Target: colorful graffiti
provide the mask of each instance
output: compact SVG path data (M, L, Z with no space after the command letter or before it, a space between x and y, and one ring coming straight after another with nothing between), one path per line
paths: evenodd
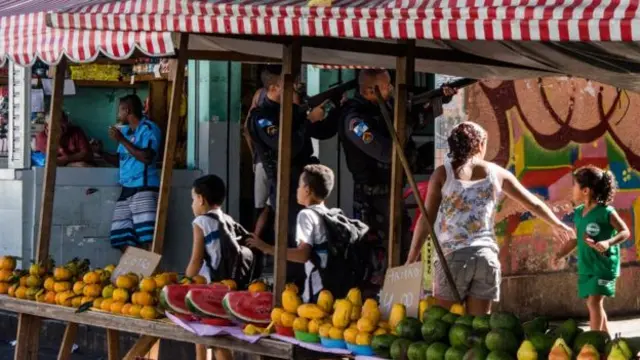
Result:
M640 234L640 130L637 114L640 114L640 94L632 93L588 80L564 77L511 81L484 81L466 90L466 111L468 119L482 124L490 134L487 158L510 169L527 188L546 201L554 211L568 222L572 220L571 187L571 169L588 164L609 168L615 175L621 188L613 203L632 231L631 239L623 244L623 263L637 263L640 257L640 245L635 234ZM497 232L502 250L500 255L504 274L524 274L558 270L572 266L573 262L558 264L553 260L560 245L555 241L548 226L522 209L518 204L506 198L502 203L497 217Z

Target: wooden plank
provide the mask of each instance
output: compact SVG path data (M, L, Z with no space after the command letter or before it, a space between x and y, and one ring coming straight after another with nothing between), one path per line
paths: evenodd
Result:
M279 305L281 301L281 295L286 282L286 268L287 263L286 256L288 239L289 203L291 180L291 145L293 114L293 108L294 80L300 69L301 59L301 44L299 39L295 39L283 46L283 59L282 76L283 84L280 113L279 128L278 163L275 237L276 235L275 248L274 287L274 303Z
M58 360L66 360L70 359L75 338L77 333L78 325L75 323L69 322L71 323L67 323L63 337L58 355Z
M59 306L12 298L0 295L0 310L58 320L132 333L141 334L152 337L205 345L209 347L218 347L236 351L263 355L281 359L293 359L295 346L271 339L263 339L254 344L228 337L199 337L167 321L151 321L118 316L112 314L92 311L76 314L74 309Z
M38 360L38 355L39 347L38 345L40 332L41 318L32 314L26 314L20 313L18 317L17 342L14 352L14 360Z
M79 87L85 87L108 88L139 88L147 84L143 82L137 82L137 81L132 84L126 81L112 81L90 80L74 80L75 85Z
M182 51L179 55L175 70L175 78L171 95L169 116L161 174L161 179L154 235L151 251L160 254L163 249L171 185L172 181L175 148L177 140L180 109L185 76L185 68L187 61L187 56L188 52ZM181 34L180 39L180 47L184 49L188 48L189 34Z
M107 346L108 360L120 360L119 337L119 332L115 330L111 329L107 329Z
M402 195L404 184L404 172L399 158L398 147L392 147L391 181L390 192L390 218L388 244L388 268L400 265L400 253L403 234L402 220L404 211L404 203ZM399 139L402 148L404 149L406 129L408 90L412 85L413 82L415 62L414 53L415 41L407 41L406 46L407 53L403 56L397 57L396 62L396 75L394 113L394 127Z
M63 56L59 63L55 68L55 75L53 87L53 92L51 97L50 122L48 129L47 147L45 165L45 172L42 191L42 201L40 211L38 238L36 250L36 261L43 261L47 259L49 254L49 246L50 242L55 183L57 164L57 157L61 128L60 124L61 120L63 97L63 91L67 61Z
M135 360L140 357L148 353L151 348L158 340L157 338L149 336L143 335L134 345L125 356L122 360Z

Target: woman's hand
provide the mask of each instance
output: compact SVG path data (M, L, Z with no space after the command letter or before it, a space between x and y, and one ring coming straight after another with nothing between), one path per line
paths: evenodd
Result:
M561 223L554 227L553 234L554 232L555 237L559 239L562 243L566 243L576 238L576 235L574 229L570 227L563 223Z

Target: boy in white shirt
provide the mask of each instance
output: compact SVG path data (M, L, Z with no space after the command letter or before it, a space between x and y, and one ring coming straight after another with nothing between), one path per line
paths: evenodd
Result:
M287 260L293 262L304 263L306 278L302 297L304 302L315 302L317 295L323 288L321 277L311 260L313 255L318 257L321 268L325 268L327 263L327 255L328 237L327 230L324 220L318 212L324 213L328 210L324 202L334 187L334 175L332 170L324 165L316 164L305 166L299 180L297 192L297 202L306 207L298 213L296 231L297 248L287 248ZM274 246L267 244L255 235L252 239L248 239L248 245L258 249L267 254L273 255L275 250Z

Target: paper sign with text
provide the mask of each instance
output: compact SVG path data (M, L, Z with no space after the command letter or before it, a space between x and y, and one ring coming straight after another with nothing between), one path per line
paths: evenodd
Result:
M380 309L384 318L388 317L394 303L403 303L407 311L407 316L417 317L419 303L422 291L423 270L423 266L422 262L417 262L413 264L391 268L387 270L382 290L380 293Z
M161 255L148 251L129 246L122 256L119 263L115 269L111 277L111 281L114 283L118 276L125 274L132 273L141 276L151 276L159 264L161 259Z

